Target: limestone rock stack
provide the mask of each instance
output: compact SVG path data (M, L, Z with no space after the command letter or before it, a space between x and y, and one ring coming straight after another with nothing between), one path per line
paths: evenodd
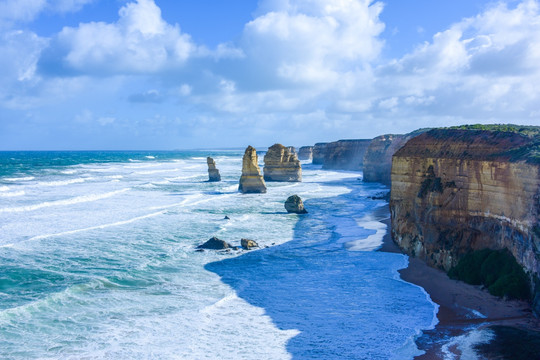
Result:
M269 148L264 158L264 180L268 181L291 182L297 182L301 181L301 167L300 162L297 158L295 153L291 153L288 148L280 144L275 144Z
M260 169L258 165L258 157L256 151L256 149L251 146L248 146L245 151L243 158L242 174L240 179L239 186L239 190L243 193L266 193L266 185L264 180L261 174Z
M287 148L291 154L293 154L297 156L298 156L297 152L294 146L288 146Z
M210 157L207 157L209 180L211 182L216 182L221 181L221 177L219 171L216 167L216 165L214 159Z
M313 158L313 146L303 146L299 148L298 156L299 160L312 160Z

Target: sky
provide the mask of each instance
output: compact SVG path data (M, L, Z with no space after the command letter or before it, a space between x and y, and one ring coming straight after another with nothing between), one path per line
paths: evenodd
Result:
M297 146L341 139L368 138L390 133L406 133L419 128L482 123L510 123L540 126L540 0L502 1L470 0L249 0L0 0L0 150L153 150L269 146L277 142Z

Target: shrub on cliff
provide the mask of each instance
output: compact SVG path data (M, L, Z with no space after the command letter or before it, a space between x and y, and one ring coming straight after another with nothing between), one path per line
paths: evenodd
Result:
M527 276L522 268L508 250L496 250L484 249L469 253L462 258L457 265L448 272L449 277L475 285L484 285L492 295L514 299L530 299L530 292Z

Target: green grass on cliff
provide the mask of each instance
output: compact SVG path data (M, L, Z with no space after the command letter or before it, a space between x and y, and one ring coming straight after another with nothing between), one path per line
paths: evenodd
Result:
M495 250L486 249L472 252L464 256L455 267L448 272L449 278L460 280L473 285L484 285L492 295L514 299L518 299L529 300L531 296L529 287L528 278L525 272L508 250Z
M526 136L531 137L540 136L540 126L526 126L511 124L474 124L472 125L463 125L459 126L449 127L450 129L471 130L483 130L490 131L511 132L520 134Z

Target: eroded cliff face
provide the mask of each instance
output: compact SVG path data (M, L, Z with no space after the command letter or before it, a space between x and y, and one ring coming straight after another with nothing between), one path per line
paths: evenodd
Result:
M393 157L391 176L391 197L390 204L393 240L408 254L422 258L430 265L449 270L467 252L484 248L497 249L507 248L527 271L534 275L540 274L540 162L531 157L531 150L540 143L538 136L528 137L516 133L495 131L435 129L409 140Z
M408 141L409 137L405 135L395 135L389 134L376 137L371 142L367 150L364 158L363 179L366 182L378 182L389 186L391 182L392 155L398 150Z
M410 139L428 130L429 129L422 129L406 134L389 134L376 137L371 141L364 157L363 176L363 181L368 182L378 182L390 186L391 180L392 156Z
M323 169L348 170L355 170L359 171L363 169L364 160L364 156L371 140L367 139L360 139L358 140L341 140L327 144L323 164Z
M313 146L303 146L299 148L298 156L299 160L312 160L313 158Z
M264 158L265 165L263 170L264 172L264 180L269 181L298 182L302 180L300 162L294 152L290 152L290 149L280 144L275 144L269 148Z
M323 164L326 153L326 150L328 143L316 143L313 148L312 159L312 163L315 164Z
M239 190L243 193L266 193L266 185L260 171L258 164L258 156L256 152L256 149L251 146L248 146L245 151L243 158L242 174L239 183Z

